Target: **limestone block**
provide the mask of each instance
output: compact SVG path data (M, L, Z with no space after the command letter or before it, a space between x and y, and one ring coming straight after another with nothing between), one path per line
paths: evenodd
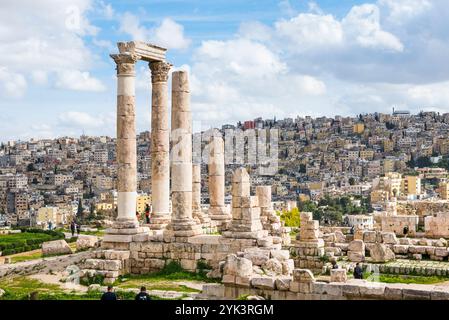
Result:
M431 292L433 291L434 287L434 286L425 285L413 284L409 284L408 286L404 287L403 292L403 299L406 300L430 300L431 296Z
M403 254L401 255L407 254L409 250L409 246L407 245L394 245L393 248L393 252L396 254Z
M224 274L227 275L234 275L242 277L247 277L251 276L252 272L252 261L245 258L240 258L235 255L236 254L232 254L227 256L225 265L224 266Z
M118 95L117 98L117 116L123 116L131 118L135 117L135 98L134 96L130 96Z
M353 241L349 243L348 249L349 251L360 252L365 252L365 245L363 241L361 240L353 240Z
M304 222L308 221L312 221L313 219L313 213L311 212L300 212L300 218L301 224Z
M248 287L252 286L251 285L251 278L249 277L244 277L236 276L235 279L235 284L239 286Z
M275 280L275 286L277 290L284 291L288 291L290 288L290 283L292 282L292 278L290 277L277 277Z
M222 279L222 283L227 284L234 284L236 279L236 276L234 275L228 274L224 274Z
M76 245L77 251L82 250L98 247L99 241L98 237L94 236L86 235L79 235L77 241L76 240Z
M394 232L383 232L382 235L382 242L386 244L394 244L392 245L398 244L398 241Z
M387 300L401 300L403 299L403 295L402 293L404 285L402 284L388 284L385 286L384 297Z
M271 277L253 277L251 280L251 286L255 288L262 289L266 289L271 290L275 289L275 278Z
M346 269L331 269L331 282L343 282L343 283L347 281L347 273Z
M294 269L293 274L293 280L297 282L314 282L315 280L313 273L308 269Z
M368 282L364 285L360 287L360 293L362 298L367 298L382 299L385 291L386 284L382 283L372 283Z
M376 235L377 235L376 231L365 231L363 235L363 241L366 243L372 243L376 242Z
M263 238L257 239L257 242L258 246L263 247L269 247L273 245L274 241L272 236L268 236Z
M243 257L249 260L254 264L252 265L260 266L264 265L269 259L269 253L263 250L257 250L259 251L254 251L246 252Z
M395 260L395 255L391 249L385 245L378 243L374 243L371 248L370 251L370 256L373 262L380 263L382 263L390 261Z
M267 274L280 275L282 274L282 265L280 261L276 259L268 259L262 266L262 268Z
M342 232L337 230L337 231L334 232L334 233L336 237L336 242L341 243L347 242L346 241L346 237Z
M449 254L448 248L435 248L435 255L441 257L447 257Z
M106 234L103 238L103 242L111 242L124 243L128 243L132 242L132 235L118 235Z
M271 192L272 194L271 186L257 186L256 189L256 196L258 197L259 205L260 207L265 208L270 208L271 206Z
M348 251L348 257L349 261L354 262L363 262L365 260L365 256L364 253L356 252L352 251Z
M271 258L276 259L281 261L285 261L289 259L290 255L289 254L289 250L271 250L270 252Z
M282 269L282 274L284 275L288 275L290 276L293 272L295 266L294 264L294 260L292 259L287 259L289 260L281 261Z
M65 240L54 240L56 241L51 241L42 243L42 255L45 256L53 255L66 254L71 254L72 252L71 248L69 246Z

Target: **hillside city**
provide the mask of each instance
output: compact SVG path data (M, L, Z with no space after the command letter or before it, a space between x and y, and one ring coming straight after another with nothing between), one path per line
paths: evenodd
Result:
M275 210L289 210L299 204L300 208L314 212L314 217L326 223L348 223L348 219L343 220L343 215L369 214L375 211L385 211L390 199L394 198L405 204L421 201L445 204L449 197L449 186L447 180L449 165L449 113L423 112L413 115L406 111L393 111L392 114L363 114L353 117L303 117L265 120L261 118L232 125L223 125L220 131L241 130L246 134L272 129L279 129L278 173L272 176L265 176L248 166L252 186L271 185ZM91 137L83 135L79 138L66 137L25 141L9 141L0 145L0 225L42 227L68 225L74 218L97 219L112 217L116 214L117 200L116 186L117 182L116 143L114 137ZM147 205L151 206L151 183L150 132L142 132L137 136L138 182L137 212L143 214ZM202 194L202 205L208 207L207 165L203 165ZM230 192L233 165L226 165L226 193ZM230 196L225 201L230 204Z

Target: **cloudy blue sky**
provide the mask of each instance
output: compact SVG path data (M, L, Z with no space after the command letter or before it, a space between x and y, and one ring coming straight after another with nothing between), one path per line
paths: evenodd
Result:
M0 141L69 135L78 136L83 133L95 135L115 135L115 66L108 54L116 51L116 41L145 40L169 48L168 58L175 68L190 71L194 118L204 128L259 117L294 117L298 115L353 115L365 112L390 112L393 106L413 111L430 110L449 113L449 7L446 0L350 0L344 1L320 0L212 0L1 0L0 5ZM150 79L147 65L139 62L137 78L137 123L139 132L150 128Z

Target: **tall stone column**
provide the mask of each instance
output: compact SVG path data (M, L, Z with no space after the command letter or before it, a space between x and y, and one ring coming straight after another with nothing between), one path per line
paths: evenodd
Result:
M117 75L118 79L117 86L117 150L118 176L117 186L118 192L118 213L117 222L128 222L137 223L136 214L137 178L136 134L135 125L135 64L138 59L135 55L119 54L112 56L117 65Z
M174 232L175 237L187 237L197 235L201 233L201 227L194 222L192 214L192 119L190 107L190 93L189 88L188 73L184 71L173 72L172 85L172 96L171 141L172 147L171 154L172 210L172 217L171 228Z
M210 226L210 219L207 214L203 213L201 209L201 164L193 164L192 171L192 208L193 212L192 213L194 218L199 220L203 226Z
M210 203L209 216L213 222L214 220L219 227L225 227L225 224L231 220L232 216L225 206L224 196L225 198L225 175L224 152L224 145L223 138L215 135L211 137L209 145L209 158L208 168L209 180L208 182Z
M117 183L118 197L117 204L118 216L111 229L107 229L102 242L102 248L108 249L129 250L129 246L132 241L143 241L148 238L147 229L140 227L136 217L137 175L137 167L135 117L135 64L140 57L130 54L117 54L111 56L117 64L117 75L118 79L117 90L117 148L118 179Z
M152 99L151 122L151 174L152 206L151 229L163 229L170 221L170 209L169 205L170 197L170 180L169 145L169 121L168 98L168 87L167 82L171 65L165 62L151 62L149 66L151 70L152 82Z

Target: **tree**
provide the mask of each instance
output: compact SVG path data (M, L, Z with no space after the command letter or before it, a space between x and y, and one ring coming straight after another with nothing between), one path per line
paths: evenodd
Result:
M352 177L349 178L349 183L351 186L355 185L355 179Z
M82 198L80 198L78 205L77 213L77 217L79 220L83 220L84 212L82 202Z

